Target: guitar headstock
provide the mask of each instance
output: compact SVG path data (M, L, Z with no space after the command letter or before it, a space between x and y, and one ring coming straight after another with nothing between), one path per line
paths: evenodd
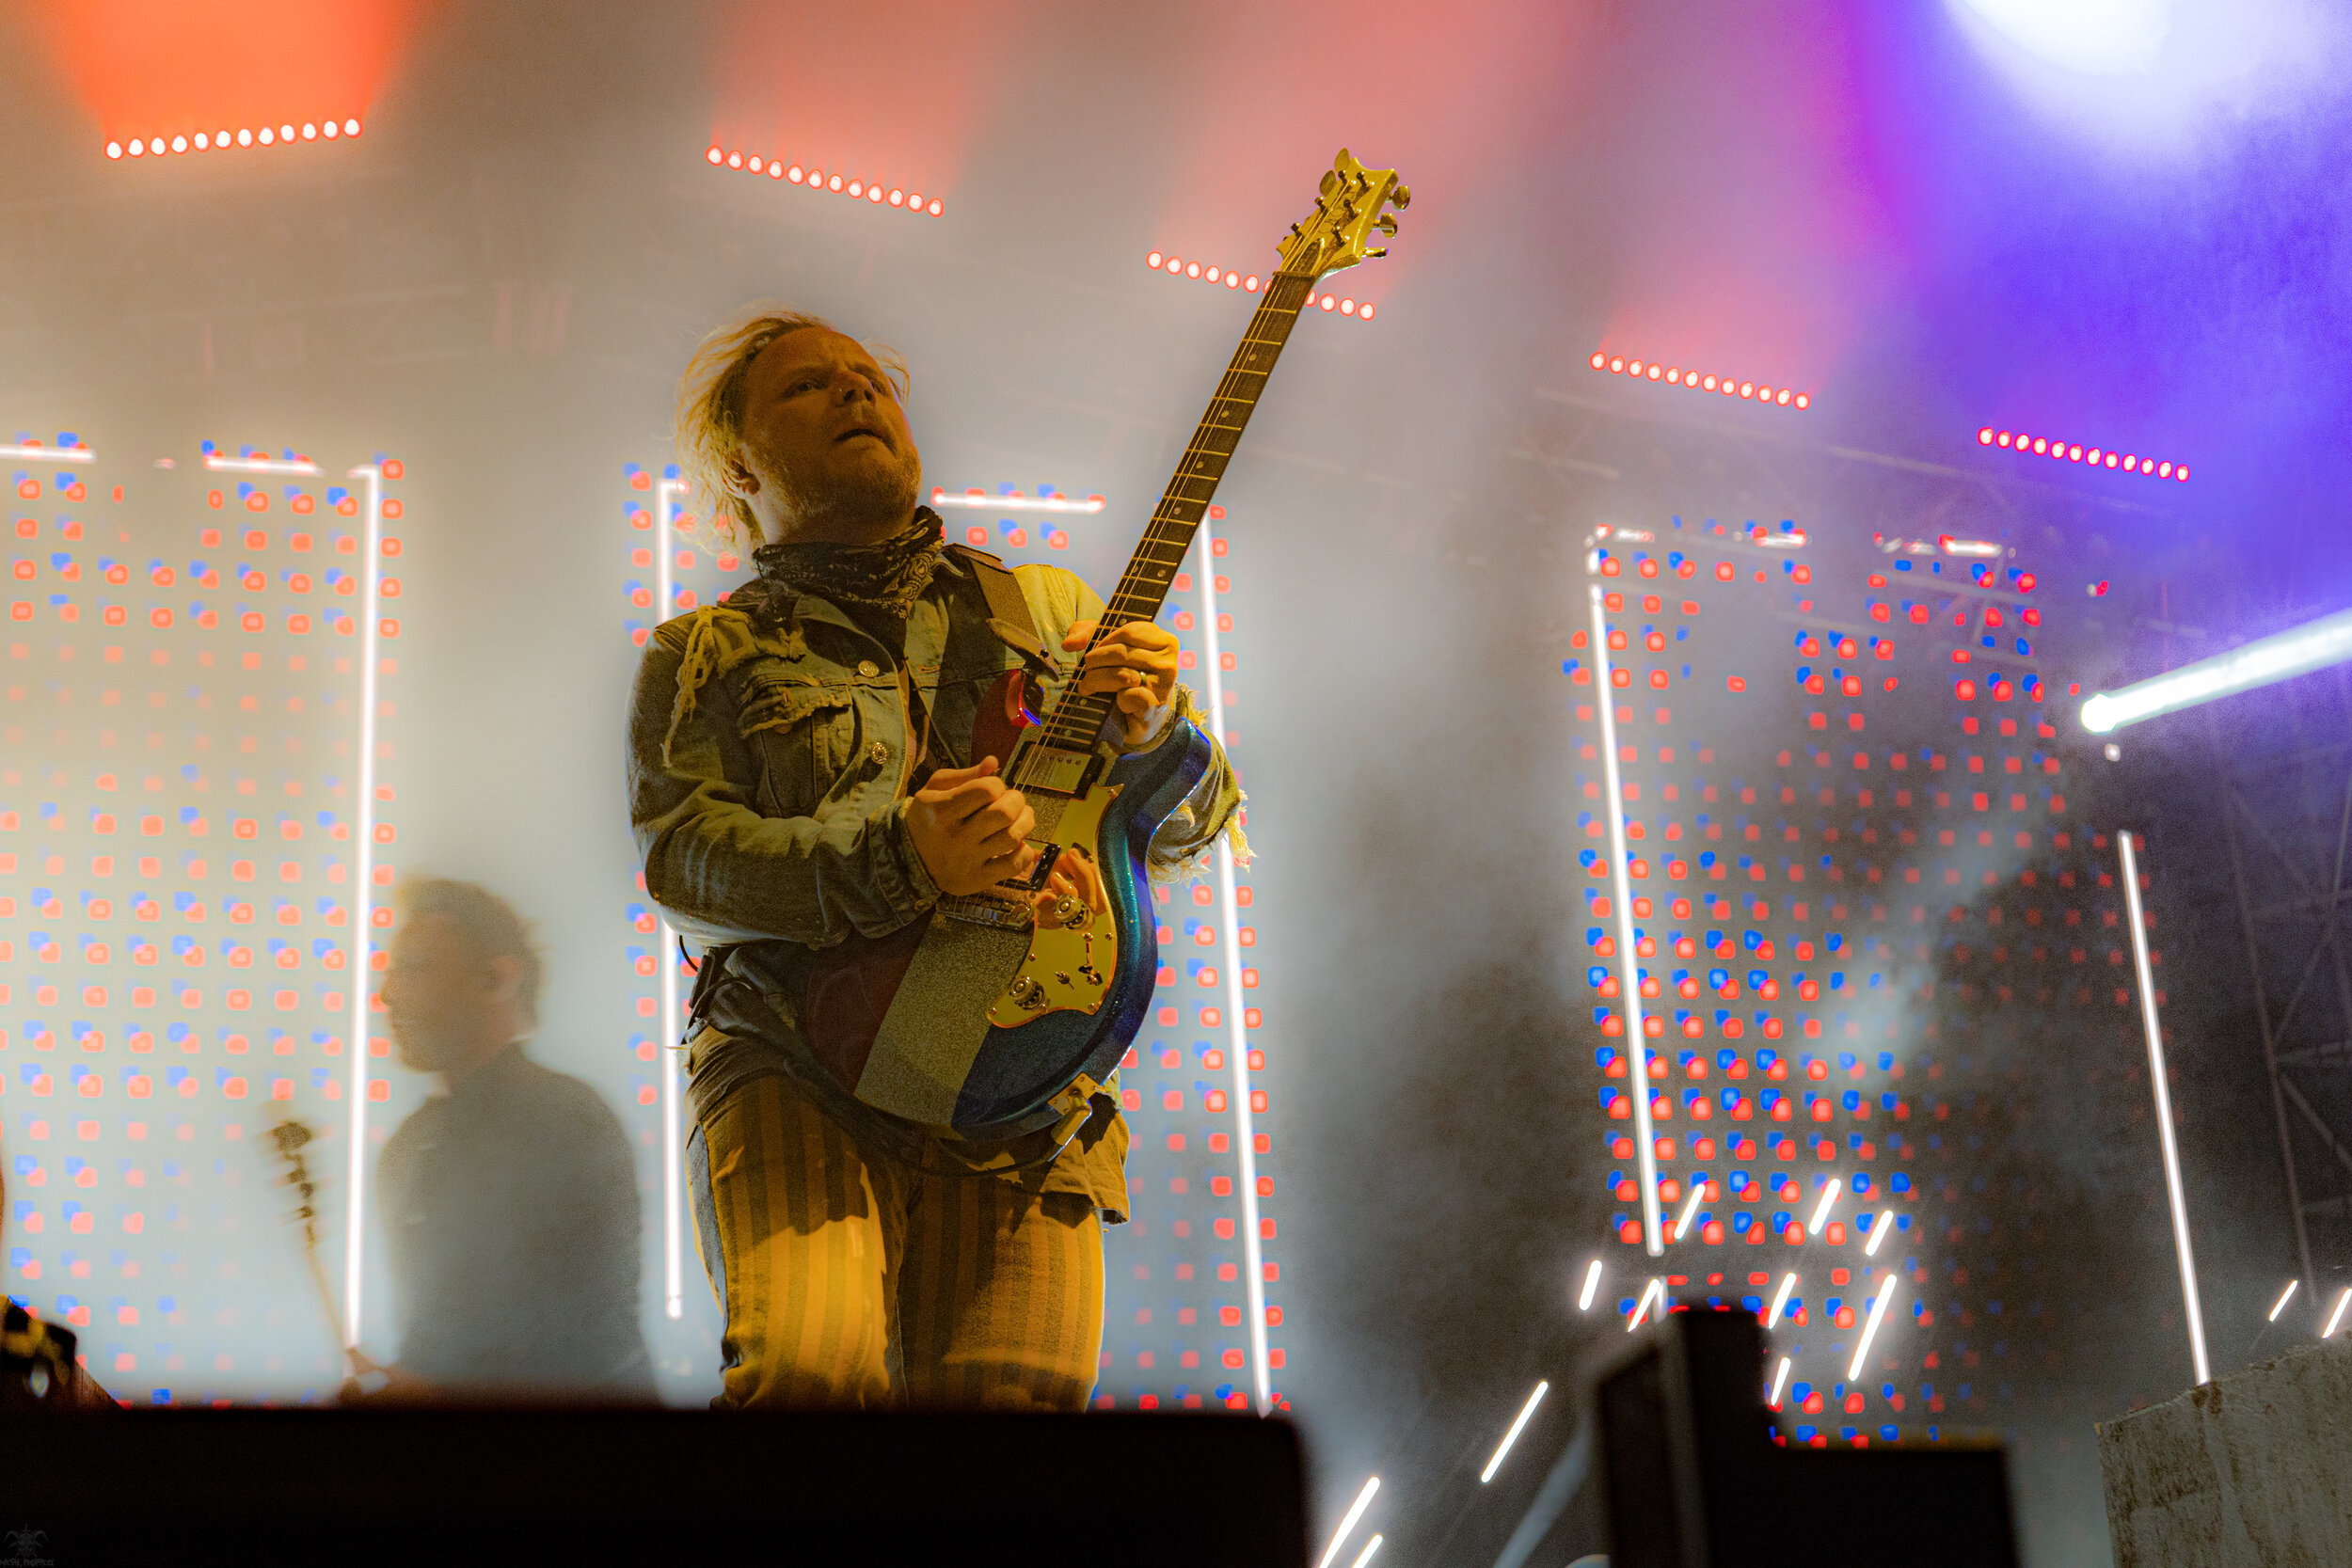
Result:
M1409 205L1410 189L1399 182L1395 169L1367 169L1345 149L1340 150L1332 168L1324 174L1313 211L1293 228L1279 246L1283 272L1317 278L1364 260L1385 256L1386 248L1370 243L1375 232L1385 239L1397 231L1398 220L1389 207L1401 211Z
M274 1126L270 1131L277 1153L286 1167L278 1183L294 1189L301 1202L291 1218L300 1222L307 1246L316 1247L315 1185L310 1173L304 1148L315 1136L311 1129L298 1119L289 1118Z

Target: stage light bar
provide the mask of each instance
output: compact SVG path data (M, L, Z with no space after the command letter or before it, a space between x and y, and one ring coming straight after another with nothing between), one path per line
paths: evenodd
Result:
M1867 1356L1895 1290L1897 1281L1895 1273L1890 1269L1882 1278L1867 1320L1864 1331L1850 1366L1847 1381L1851 1382L1858 1380L1867 1362Z
M1605 793L1611 848L1611 880L1614 903L1620 990L1626 1017L1625 1042L1645 1249L1651 1258L1663 1253L1647 1060L1629 865L1628 838L1613 704L1605 698L1596 704L1601 725ZM1588 551L1589 600L1598 692L1611 691L1611 669L1604 592L1599 578L1599 551Z
M1892 1230L1895 1218L1894 1210L1883 1211L1872 1229L1865 1248L1865 1257L1873 1257L1885 1238Z
M1254 294L1266 285L1266 280L1256 276L1191 261L1155 250L1147 254L1146 267L1172 277L1200 280ZM1311 292L1300 309L1318 309L1369 321L1375 314L1373 304L1327 293L1318 294Z
M1243 1247L1251 1365L1258 1414L1267 1416L1272 1409L1263 1248L1246 1004L1235 869L1230 835L1219 834L1216 846L1216 895L1223 956L1237 1172L1243 1205ZM1213 538L1206 530L1199 533L1199 580L1202 609L1203 659L1211 715L1226 713Z
M210 471L315 475L323 471L317 465L305 458L273 459L255 456L229 458L215 452L207 452L204 457L204 467Z
M1365 1568L1369 1563L1384 1543L1384 1535L1375 1533L1368 1542L1350 1568Z
M2059 439L1995 430L1988 425L1978 432L1979 445L2089 465L2092 467L2185 482L2190 477L2188 465L2090 447Z
M2117 833L2121 872L2123 879L2160 1144L2196 1381L2199 1386L2211 1382L2185 1196L2169 1101L2167 1069L2146 934L2133 832L2126 831Z
M840 194L911 213L938 216L944 214L944 202L897 185L886 189L881 182L867 182L861 178L846 178L837 171L828 176L823 170L754 155L748 158L739 150L724 150L714 144L706 151L706 161L713 166L761 174L815 191Z
M1537 1384L1479 1477L1482 1484L1489 1482L1549 1390L1548 1379Z
M1596 351L1587 361L1594 370L1677 387L1717 393L1729 397L1802 411L1810 408L1809 394L1734 377L1695 371Z
M1782 1396L1791 1366L1791 1358L1784 1355L1778 1365L1772 1388L1767 1402L1768 1407L1776 1411L1780 1408Z
M2085 702L2080 711L2081 723L2092 733L2106 734L2142 721L2287 679L2352 658L2352 611L2348 610L2257 641L2109 693L2098 692Z
M1096 515L1104 511L1106 498L1095 493L1076 500L1057 493L1030 496L1018 491L993 495L977 486L952 493L935 485L929 502L935 508L964 508L1000 512L1032 512Z
M330 119L261 126L172 135L107 141L104 150L108 160L136 159L149 155L158 156L278 146L355 138L362 133L361 121L355 117L339 121Z
M661 984L661 1037L655 1044L661 1069L660 1101L663 1124L663 1255L665 1316L674 1321L683 1318L683 1254L684 1207L677 1052L670 1047L679 1025L679 941L664 913L657 921ZM673 525L676 509L682 505L689 488L687 481L662 478L654 481L657 589L656 625L675 611L674 564L677 553Z
M0 445L0 457L12 458L41 462L66 462L87 463L96 461L96 453L90 449L79 446L49 446L37 441Z
M1694 1180L1687 1206L1676 1223L1673 1239L1678 1241L1688 1238L1692 1225L1705 1197L1705 1182Z
M1602 1261L1595 1258L1590 1265L1579 1297L1578 1307L1580 1311L1589 1310L1597 1290L1602 1275Z
M1329 1568L1346 1540L1380 1488L1380 1479L1376 1476L1370 1477L1338 1528L1317 1567Z
M1765 1325L1768 1330L1775 1326L1799 1277L1793 1271L1786 1274L1777 1290L1767 1316Z
M2296 1291L2300 1282L2298 1278L2291 1281L2268 1313L2266 1322L2275 1323Z
M359 705L358 789L352 946L351 1037L343 1349L356 1350L362 1336L365 1191L371 1149L367 1136L370 973L375 828L379 655L386 464L374 463L348 470L365 485L361 626L361 694Z
M1653 1276L1645 1288L1629 1321L1628 1332L1630 1333L1637 1329L1647 1313L1651 1302L1654 1298L1659 1300L1662 1310L1663 1305L1663 1279Z
M2330 1338L2343 1322L2348 1307L2352 1307L2352 1288L2347 1288L2340 1297L2321 1335L2322 1339Z
M1827 1217L1832 1211L1842 1191L1842 1179L1831 1178L1806 1228L1809 1234L1817 1235L1820 1233Z

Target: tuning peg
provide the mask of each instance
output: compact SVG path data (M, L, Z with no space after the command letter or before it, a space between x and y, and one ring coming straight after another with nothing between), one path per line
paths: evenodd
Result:
M1383 258L1389 253L1386 246L1369 248L1364 254L1367 259L1378 259Z
M1399 226L1398 221L1392 214L1384 213L1374 222L1374 227L1386 235L1392 237L1397 233Z
M1399 183L1393 187L1391 199L1394 206L1400 210L1409 207L1411 194L1408 186Z

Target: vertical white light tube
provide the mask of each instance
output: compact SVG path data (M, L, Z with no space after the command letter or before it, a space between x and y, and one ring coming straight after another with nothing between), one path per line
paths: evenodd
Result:
M367 1164L370 968L375 825L383 478L380 467L372 463L349 471L365 485L361 625L361 693L359 705L357 837L353 910L346 1240L343 1329L344 1349L357 1348L362 1333L365 1189Z
M664 1310L670 1320L683 1318L682 1229L682 1154L675 1040L672 1033L678 1027L678 942L666 918L658 914L659 973L661 977L661 1022L656 1044L660 1070L662 1128L662 1228ZM657 540L657 626L674 612L674 549L672 510L687 487L685 482L657 478L655 529Z
M1595 1297L1603 1271L1602 1261L1595 1258L1590 1265L1579 1296L1578 1307L1580 1311L1588 1310Z
M2159 1135L2195 1376L2199 1386L2211 1382L2189 1228L2169 1101L2168 1076L2140 895L2133 833L2124 830L2117 834Z
M1263 1417L1272 1410L1263 1257L1248 1036L1245 1019L1235 869L1229 837L1221 834L1215 844L1218 908L1226 997L1226 1019L1238 1180L1242 1199L1247 1308L1256 1409ZM1203 657L1211 723L1222 743L1224 702L1214 552L1210 532L1200 532L1198 576L1200 592Z
M1792 1271L1785 1275L1777 1290L1765 1321L1765 1325L1768 1330L1775 1326L1797 1281L1797 1275Z
M1896 1275L1891 1270L1883 1275L1867 1319L1865 1328L1850 1366L1848 1381L1852 1382L1858 1379L1867 1363L1867 1354L1896 1287Z
M1369 1478L1337 1528L1318 1564L1318 1568L1328 1568L1380 1488L1381 1483L1377 1475Z
M1549 1391L1549 1380L1541 1380L1532 1392L1480 1475L1480 1483L1489 1483L1530 1419Z
M1629 1322L1628 1333L1637 1329L1647 1314L1651 1301L1655 1298L1660 1302L1661 1317L1665 1309L1663 1280L1654 1275L1645 1287Z
M1636 958L1623 802L1603 592L1597 579L1589 588L1593 644L1596 662L1596 700L1601 722L1606 800L1611 849L1611 878L1615 904L1619 980L1626 1020L1626 1057L1631 1103L1645 1245L1649 1257L1662 1256L1661 1222L1657 1188L1657 1166L1649 1102L1650 1088ZM1588 557L1588 571L1598 573L1597 551Z

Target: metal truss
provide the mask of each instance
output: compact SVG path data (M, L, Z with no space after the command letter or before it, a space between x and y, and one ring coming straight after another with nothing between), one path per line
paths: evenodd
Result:
M2270 726L2285 742L2267 755L2223 750L2217 726L2216 752L2231 864L2303 1280L2315 1298L2328 1276L2352 1266L2352 932L2345 929L2345 908L2352 903L2352 683L2342 670L2279 689L2284 722Z

